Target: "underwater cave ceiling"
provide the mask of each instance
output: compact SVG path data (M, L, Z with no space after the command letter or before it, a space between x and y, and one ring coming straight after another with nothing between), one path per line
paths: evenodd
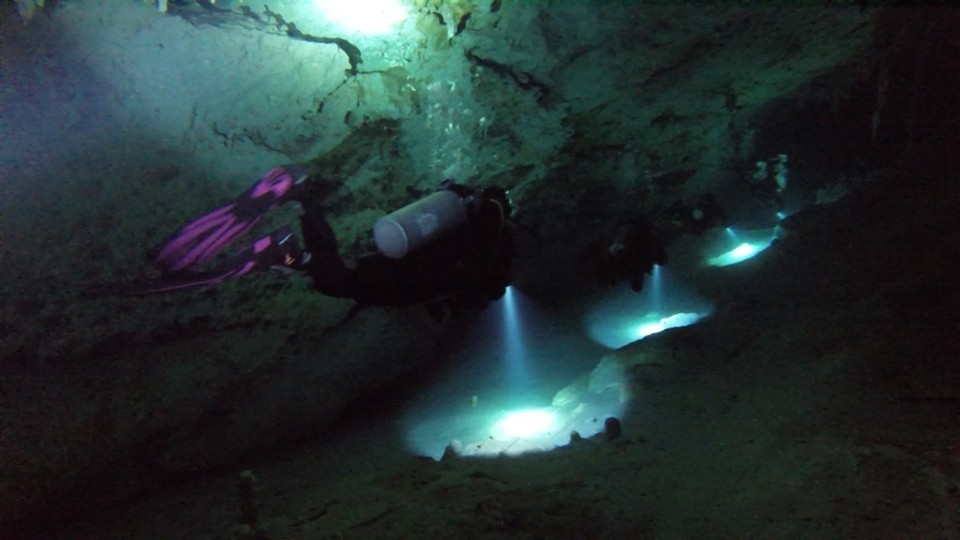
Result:
M532 4L528 3L420 2L407 43L391 44L354 35L346 39L331 29L250 2L231 10L192 2L170 5L169 12L194 28L183 36L204 44L208 33L237 46L227 54L208 44L190 47L197 64L220 62L227 67L257 54L274 63L272 48L292 57L289 66L270 64L277 76L256 85L226 72L221 86L210 91L180 89L180 105L165 106L165 119L151 125L170 130L189 147L229 162L228 153L252 152L308 162L325 178L346 184L348 196L331 204L343 245L365 248L372 212L386 212L447 177L479 185L498 184L509 188L521 220L550 229L548 237L567 237L597 226L597 220L626 219L708 191L718 191L750 173L755 162L786 152L803 155L804 148L773 148L769 141L790 120L757 113L817 80L822 102L835 101L850 89L853 71L874 69L863 55L873 31L873 11L809 7L799 9L697 6L604 6L603 10L581 3ZM170 85L130 69L128 75L148 111L153 87ZM205 70L183 67L194 79Z
M530 290L549 297L565 289L563 268L602 220L614 221L727 185L750 174L754 162L783 153L801 157L809 149L771 144L788 120L769 113L772 103L792 103L797 90L816 86L821 101L839 103L854 84L875 72L866 53L874 35L875 11L811 7L801 9L613 4L420 1L403 44L342 36L285 12L254 9L252 1L233 11L172 4L167 17L108 8L56 9L34 28L49 35L53 67L81 60L94 81L111 80L119 87L76 90L76 100L95 94L113 105L101 131L74 138L61 144L75 152L59 162L33 160L25 176L86 178L22 199L9 240L67 246L66 253L44 257L46 276L35 276L35 253L4 252L4 269L10 301L2 322L4 369L23 370L18 385L0 388L2 415L12 414L27 433L0 432L0 519L32 516L48 506L89 496L92 505L138 493L167 475L190 475L322 430L355 398L444 353L431 320L369 309L349 324L339 325L350 304L317 296L303 283L266 278L181 296L138 300L74 298L73 289L149 271L142 251L173 233L172 227L248 186L252 175L284 162L303 161L347 188L329 209L345 252L364 248L372 220L448 176L479 185L500 184L510 188L518 219L538 230L545 241L544 257L523 263L527 275L553 275L556 283L531 284ZM74 107L64 125L98 129ZM171 76L157 69L171 55L187 58ZM118 480L98 456L108 456L130 472ZM55 231L42 226L51 207L63 222ZM32 283L51 284L49 296L34 297ZM23 63L44 77L43 62ZM35 141L22 137L24 156ZM64 427L53 436L46 429L52 423ZM867 131L872 104L862 118Z
M325 94L314 102L325 123L337 118L353 133L367 122L404 122L440 108L438 116L418 126L421 137L442 141L444 127L459 130L456 150L474 154L467 162L447 171L435 163L404 162L404 153L422 151L405 137L389 168L393 174L377 179L377 191L387 190L385 205L400 203L408 193L389 188L398 185L428 188L441 172L455 172L474 182L523 186L513 196L522 205L528 188L559 187L549 171L571 173L567 165L585 159L592 162L589 173L573 174L567 189L584 190L588 183L609 183L614 190L610 199L645 186L655 205L710 189L732 168L749 169L756 158L755 133L774 126L757 126L754 116L761 107L783 99L809 81L859 61L872 33L872 14L854 9L812 8L793 9L693 6L599 9L577 3L507 6L478 2L427 2L416 14L415 53L392 58L374 45L368 52L363 39L352 41L335 35L311 33L310 24L288 19L265 6L260 14L245 6L236 11L206 6L171 7L171 12L197 25L269 33L301 42L335 46L347 59L346 69L328 71ZM367 157L361 160L327 154L335 140L318 135L317 116L304 115L301 125L284 124L279 130L247 125L225 131L212 119L210 128L222 138L245 138L248 143L314 162L323 172L340 171L334 179L346 182L370 156L362 143L352 146ZM847 72L832 85L835 98L849 89ZM622 161L632 160L633 178L623 178ZM344 169L339 161L346 159L357 166ZM448 84L454 88L445 92L435 87ZM333 137L347 136L341 128ZM351 98L338 99L345 90Z

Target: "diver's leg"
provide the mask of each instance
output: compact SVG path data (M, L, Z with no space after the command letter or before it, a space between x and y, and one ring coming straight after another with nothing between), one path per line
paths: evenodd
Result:
M308 202L301 203L300 218L303 238L306 249L315 254L336 254L338 250L336 236L324 215L319 204Z
M340 298L356 298L356 271L348 266L338 252L335 234L324 216L319 204L308 202L303 203L300 215L304 246L309 254L303 267L312 277L315 288L323 294Z

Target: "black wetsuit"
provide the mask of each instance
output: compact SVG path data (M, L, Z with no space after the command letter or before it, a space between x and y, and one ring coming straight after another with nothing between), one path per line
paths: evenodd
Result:
M311 257L297 267L311 276L318 291L329 296L354 299L359 307L372 306L402 307L420 304L427 305L433 317L442 318L446 310L454 314L465 309L478 309L503 296L505 289L512 281L511 265L513 255L512 236L507 226L505 202L483 197L478 194L466 223L399 259L391 259L378 252L362 256L352 265L347 265L338 253L335 236L318 205L305 204L305 212L301 219L305 247Z
M626 279L634 292L641 292L644 282L644 274L651 274L654 265L662 265L667 263L667 255L663 241L652 225L643 217L618 224L612 240L594 239L581 254L580 260L590 265L600 286L612 286Z

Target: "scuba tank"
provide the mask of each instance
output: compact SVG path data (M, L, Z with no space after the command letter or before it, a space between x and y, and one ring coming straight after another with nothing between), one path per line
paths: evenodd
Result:
M374 238L377 248L387 257L393 259L403 258L408 253L430 243L447 231L455 228L466 222L468 218L467 208L464 199L451 189L441 189L387 215L377 220L373 228Z

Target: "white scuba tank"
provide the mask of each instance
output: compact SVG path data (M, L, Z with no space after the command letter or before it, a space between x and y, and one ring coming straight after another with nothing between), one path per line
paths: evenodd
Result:
M399 259L413 251L433 241L445 232L466 222L468 217L466 207L461 197L449 190L439 190L377 220L373 229L376 246L388 258Z

